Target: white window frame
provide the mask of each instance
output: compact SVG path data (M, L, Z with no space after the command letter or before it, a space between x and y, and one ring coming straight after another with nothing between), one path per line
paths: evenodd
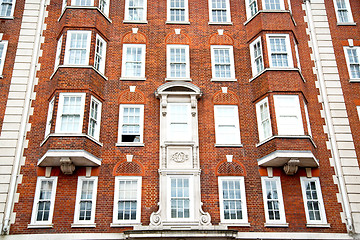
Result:
M128 18L130 18L129 5L129 1L131 0L126 0L125 3L125 9L124 22L135 23L147 23L147 0L143 0L143 10L142 19L138 20L132 20Z
M270 11L271 11L285 10L284 0L279 0L280 4L280 9L266 9L266 5L265 0L262 0L262 6L263 10Z
M50 134L52 123L53 112L54 110L55 97L53 97L49 103L47 116L45 132L45 137Z
M220 215L221 223L232 223L247 224L248 222L247 210L245 186L244 179L244 177L240 176L221 176L223 177L218 177L219 199L220 205ZM223 181L239 181L240 185L240 195L241 205L242 215L242 219L225 219L224 208L223 183L222 185Z
M167 108L168 108L167 119L167 140L174 141L191 141L192 139L192 125L191 108L191 104L189 103L168 103ZM186 111L185 116L186 114L186 119L182 119L176 118L173 117L173 106L182 106L180 105L186 106ZM175 123L180 123L184 124L185 122L186 120L187 127L187 131L183 132L183 134L181 135L172 133L172 129L171 125Z
M67 134L76 133L82 133L82 129L84 117L84 113L85 101L86 93L60 93L59 96L58 108L57 113L56 123L55 132L58 133L63 133ZM65 96L72 96L81 97L81 108L79 114L80 115L79 120L79 125L77 131L72 132L62 131L61 132L62 118L62 113L63 109L64 99Z
M292 50L290 42L290 39L288 34L266 34L267 43L268 53L269 64L270 68L292 68L294 67L293 63ZM272 62L272 56L271 56L273 53L271 49L270 38L285 38L286 50L288 65L289 66L283 66L277 67L279 66L274 66Z
M209 3L209 24L231 24L231 17L230 6L230 2L229 0L225 0L226 6L226 20L228 21L223 22L213 21L212 16L212 12L217 10L221 10L222 9L213 8L212 5L212 0L209 0L208 5Z
M264 71L264 57L262 45L261 37L258 37L257 39L253 41L250 45L250 54L251 58L252 72L253 76L255 76L259 74ZM260 55L259 55L255 57L255 46L258 45L259 43L260 49ZM261 68L258 72L258 68L257 61L259 59L261 59L261 64L260 66Z
M142 182L142 177L138 176L116 176L115 179L115 188L114 199L113 216L113 220L112 225L133 225L140 224L141 218L141 202ZM134 220L119 220L118 217L118 202L120 201L119 190L120 185L120 181L135 181L137 182L136 203L136 219ZM131 199L134 200L136 199Z
M121 80L146 80L145 75L145 61L146 49L146 45L144 44L123 44L123 52L122 63ZM141 72L140 76L127 76L126 73L127 56L127 52L128 48L141 48L141 53L142 51L141 58Z
M110 0L99 0L99 7L98 7L107 17L109 14L109 10ZM101 6L102 2L106 3L105 4L104 7Z
M167 178L167 189L169 189L169 191L167 191L168 204L167 205L167 219L170 221L182 222L183 221L190 221L194 220L194 200L195 202L194 193L194 176L192 175L168 175ZM171 185L171 180L173 179L188 179L189 181L189 198L188 196L189 202L189 217L187 218L172 218L171 213L171 202L172 198L171 193L172 186Z
M65 10L67 6L67 0L62 0L62 11L66 11Z
M304 103L304 108L307 125L307 128L309 136L312 136L311 126L309 117L308 108L306 103L304 100L303 105Z
M360 47L358 46L354 46L352 47L344 47L345 56L347 65L348 72L350 80L351 81L360 81L360 78L354 77L352 76L351 71L350 65L358 65L360 69ZM350 63L349 54L348 55L348 50L352 50L355 49L359 64Z
M52 226L52 222L54 209L55 199L56 193L57 177L39 177L37 178L36 189L33 205L31 219L30 226L33 225L40 225L46 227L50 227ZM41 183L44 181L52 181L52 187L51 191L50 204L49 216L47 221L37 221L38 205L38 204L40 200L40 193Z
M257 121L258 125L259 141L261 142L267 139L272 136L272 124L270 114L270 108L268 98L268 96L257 103L256 104ZM261 119L261 105L263 105L266 104L267 108L267 115L265 120ZM266 125L265 125L262 123L266 121L270 122L269 123L269 129L265 129ZM266 131L269 131L269 135L267 137L265 134Z
M304 135L304 129L301 111L300 101L299 100L299 96L297 95L275 95L273 96L274 100L275 110L277 125L278 135ZM292 126L290 131L288 130L286 126L282 126L280 120L284 118L284 117L288 117L290 116L294 116L297 118L296 123ZM283 104L285 103L289 103L291 101L281 100L290 98L293 97L296 105L292 106L287 106L285 111L283 108Z
M258 11L259 11L258 4L257 0L245 0L246 8L246 12L248 20L249 19L254 16L255 16ZM251 4L252 5L254 4L255 5L255 9L256 9L254 14L252 14Z
M211 45L211 54L212 72L212 77L211 81L236 81L235 75L234 56L233 50L233 46L225 45ZM215 57L215 50L217 50L218 49L224 49L229 51L230 65L230 77L216 77L216 73L215 64L216 66Z
M120 104L119 109L119 120L118 139L118 144L127 145L134 145L143 144L144 126L144 105L140 104ZM140 116L139 129L139 133L140 137L139 142L122 142L122 126L124 122L123 123L124 109L127 108L139 108L140 110Z
M345 4L346 4L346 8L345 8L347 12L348 21L342 21L339 12L343 9L339 9L337 4L337 0L333 0L334 6L335 11L337 19L337 22L341 24L352 23L354 22L353 18L350 4L349 0L344 0Z
M95 53L94 60L94 68L96 69L103 74L105 73L106 52L107 48L107 44L105 40L98 34L96 34L96 39L95 50L94 55ZM100 53L98 50L98 45L99 43L102 44L102 49ZM97 59L100 59L98 65L98 67L96 67L96 63Z
M97 140L99 140L100 133L101 119L101 114L102 104L99 100L92 96L91 97L89 113L89 118L88 131L88 135L92 137ZM98 104L97 114L97 118L96 119L91 116L92 112L92 105L93 101L96 104ZM91 120L94 119L95 123L94 135L93 136L90 132Z
M215 129L216 145L240 145L241 143L240 131L239 122L239 117L238 106L236 105L214 105L214 115ZM232 135L231 139L230 137L225 138L221 136L222 132L221 124L222 125L232 125L236 128L232 131ZM221 120L222 116L220 116L220 112L219 112L221 108L223 109L227 109L232 112L233 117L225 119L227 120L226 122L222 122Z
M189 23L189 11L188 0L183 0L184 2L184 8L178 7L180 8L171 8L171 0L167 0L167 23L171 23L184 24ZM184 14L185 18L184 21L172 21L171 18L171 9L184 9L185 13Z
M12 6L11 7L10 15L9 16L1 15L0 14L0 19L3 18L11 18L13 17L16 1L14 0L12 0L11 3ZM0 0L0 11L2 8L3 0ZM1 10L0 12L1 14Z
M89 65L90 46L91 42L91 31L90 31L71 30L67 31L66 43L64 61L64 65L73 65L80 66ZM70 64L69 62L70 54L70 50L71 38L72 34L76 34L79 33L87 34L86 53L85 57L85 61L84 63L76 64Z
M61 35L59 39L58 38L56 53L54 68L55 71L57 67L58 67L60 63L61 54L62 46L63 35Z
M311 225L311 224L315 225L319 224L324 225L322 224L327 224L326 215L324 205L321 188L320 186L320 182L318 177L306 178L308 177L300 177L301 185L302 192L304 205L306 216L307 224ZM311 182L311 181L315 182L317 196L318 198L319 207L320 211L320 215L321 219L319 220L311 220L309 216L309 211L308 206L307 204L308 200L306 196L306 183Z
M270 177L272 178L266 177L261 177L262 183L262 188L264 204L265 215L266 219L266 223L271 224L275 224L285 225L286 223L285 211L281 185L280 177ZM266 186L266 182L275 182L276 186L277 196L278 194L278 199L276 199L278 202L280 219L278 220L270 219L268 205L267 190ZM270 199L270 200L274 200L274 199Z
M88 5L84 4L86 5L78 4L77 6L76 2L77 0L72 0L71 1L71 6L86 7L94 6L94 0L90 0L90 4ZM78 0L78 1L82 2L80 1L85 1L83 0Z
M98 177L91 177L79 176L78 179L77 187L76 200L75 207L74 222L73 226L80 225L87 225L91 227L95 226L95 215L96 205L97 193ZM91 201L92 204L91 209L91 215L90 220L79 220L80 212L80 204L83 199L81 199L82 189L84 182L85 181L93 181L92 198L90 199L86 199L87 201Z
M0 40L0 45L3 45L3 49L2 53L0 57L0 76L2 76L3 72L3 71L6 55L8 43L8 41L6 41L2 40L1 42Z
M189 45L184 45L168 44L167 47L167 76L166 80L176 80L191 81L190 76L190 62L189 49ZM174 49L172 48L176 49L180 48L181 49L185 49L185 65L186 63L185 70L186 72L185 77L171 77L171 49Z
M360 121L360 106L356 106L357 111L359 119Z

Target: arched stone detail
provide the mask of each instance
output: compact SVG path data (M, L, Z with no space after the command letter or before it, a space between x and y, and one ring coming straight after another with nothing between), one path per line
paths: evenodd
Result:
M114 166L113 172L113 176L129 176L127 175L136 176L144 176L144 168L142 165L142 164L135 160L132 160L132 162L129 162L125 160L118 163Z
M211 34L209 41L210 45L233 45L234 43L234 41L232 37L224 33L223 35L218 35L220 34L216 33L212 35Z
M218 91L218 92L214 94L213 99L213 103L216 105L237 105L239 104L239 100L235 93L231 91L227 91L227 93L223 93L222 91Z
M123 103L132 104L145 104L145 97L143 93L141 91L135 90L135 92L130 92L130 90L126 90L122 92L119 97L119 104L125 104Z
M168 44L184 44L189 45L190 43L191 42L189 37L185 34L177 34L174 33L167 35L165 39L165 43Z
M147 39L145 35L142 33L137 32L137 33L130 32L126 34L125 35L122 40L122 43L135 44L145 44L147 43Z
M219 163L216 168L216 176L246 176L246 170L243 164L238 161L234 160L231 161L233 162L227 162L229 161L225 160Z

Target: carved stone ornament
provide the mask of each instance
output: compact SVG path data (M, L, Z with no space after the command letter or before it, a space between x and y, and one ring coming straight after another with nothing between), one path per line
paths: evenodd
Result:
M203 226L211 225L211 217L209 213L208 212L204 212L202 208L203 204L201 201L200 206L200 214L201 214L199 222L200 225Z
M158 204L159 208L157 212L153 212L150 217L150 224L151 226L155 226L156 227L161 225L162 223L161 217L160 214L161 209L160 204L159 202Z
M73 174L74 170L75 170L75 166L72 162L70 158L61 158L60 161L60 168L63 173L67 175L69 175Z
M284 172L288 175L294 175L298 170L298 166L300 162L298 159L291 159L288 161L289 162L285 164L283 168Z
M172 161L179 163L182 163L188 160L189 156L187 155L183 152L176 152L176 153L172 155L171 160Z

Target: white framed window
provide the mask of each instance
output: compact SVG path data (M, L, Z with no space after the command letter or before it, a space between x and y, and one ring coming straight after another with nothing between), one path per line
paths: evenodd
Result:
M278 135L304 135L304 131L299 99L298 95L274 95L274 99L276 118L277 123Z
M124 21L135 22L146 22L147 8L147 0L126 0L125 3L125 17Z
M45 138L49 133L50 135L50 132L52 124L52 119L54 106L55 98L54 96L49 103L48 110L46 125L45 134Z
M109 2L111 1L107 0L99 0L99 8L107 17L109 14L109 5L110 3Z
M304 100L303 104L304 102L304 108L305 114L307 125L308 134L311 136L312 136L312 134L310 122L309 116L308 109L306 102Z
M69 65L88 65L89 61L89 57L91 38L91 31L77 31L71 30L67 32L66 46L65 51L64 64Z
M167 140L180 141L189 141L192 139L191 124L191 114L190 112L191 108L190 103L168 103L168 116L167 118L168 122L167 126L168 130L167 133Z
M93 6L94 4L93 0L71 0L71 5L74 6Z
M122 73L121 79L141 80L145 80L145 61L146 45L144 44L124 44L123 47L122 69Z
M86 93L60 93L59 98L58 108L57 115L55 133L81 133L82 131L84 111L85 99Z
M132 143L143 143L143 134L144 112L144 105L128 104L121 104L120 106L119 129L118 142L121 143L131 144Z
M190 80L190 67L189 46L187 45L167 45L167 79L170 80Z
M210 23L231 23L230 5L229 0L209 0L209 15Z
M260 142L272 136L271 122L270 115L269 107L268 98L266 97L256 104L256 109L258 126L259 140Z
M106 51L106 45L107 45L105 40L97 34L96 37L95 55L94 64L95 69L104 74L105 70Z
M233 50L233 46L217 45L213 46L211 46L211 51L212 73L212 81L232 81L236 80L235 78L234 57Z
M227 176L223 177L218 177L219 194L220 206L220 215L222 223L246 223L248 222L246 201L245 190L244 177L234 177Z
M350 78L350 80L360 80L360 63L359 59L360 53L360 47L345 47L344 49Z
M319 178L315 177L310 178L304 177L300 177L304 206L306 214L306 219L308 224L327 224L326 216L325 211L322 194L321 191Z
M47 225L51 226L52 222L54 208L56 189L57 181L57 177L38 177L37 179L36 190L34 200L30 225Z
M188 4L188 0L167 0L167 21L171 23L186 23L189 21Z
M248 19L255 15L258 11L258 5L257 0L245 0L246 7L246 11L247 17Z
M5 17L9 17L13 16L15 3L15 0L0 0L0 18Z
M283 0L262 0L263 2L263 9L266 10L283 10L285 9L284 2Z
M238 106L234 105L215 105L214 108L215 122L216 144L240 144L240 130L239 125Z
M137 176L116 176L115 179L114 210L113 208L113 224L135 224L140 223L141 209L141 196L142 182L142 178Z
M59 39L58 38L56 53L54 68L55 69L57 68L60 63L61 53L62 47L62 43L63 35L61 35Z
M97 140L99 140L100 130L101 114L101 110L102 104L99 100L92 96L91 97L90 107L89 118L88 135L96 139Z
M193 177L188 175L176 175L172 176L168 176L168 189L171 191L167 191L168 197L170 203L168 207L168 219L176 221L180 221L184 220L186 221L190 220L194 218L193 206L194 202L193 189Z
M96 205L97 189L98 177L91 177L79 176L78 179L75 210L74 219L74 224L95 224L95 213Z
M289 36L288 34L267 34L266 36L267 40L268 52L269 60L269 64L271 68L289 68L293 67L293 62L290 43Z
M9 41L1 41L0 44L0 76L2 75L4 66L5 59L7 50L8 42Z
M252 65L252 70L253 76L255 76L264 70L263 54L262 50L261 37L258 37L257 39L250 44L250 53Z
M350 6L349 0L334 0L334 5L338 22L341 23L351 23L353 22L353 18Z
M264 203L266 222L266 223L273 224L286 224L285 212L284 207L283 197L282 193L280 177L274 177L270 178L266 177L261 177L262 183L262 187Z

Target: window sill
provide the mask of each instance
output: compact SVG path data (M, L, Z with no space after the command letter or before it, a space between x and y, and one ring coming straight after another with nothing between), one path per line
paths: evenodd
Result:
M303 81L303 82L307 82L306 81L302 74L300 69L298 68L288 67L290 68L266 68L260 72L258 73L250 79L249 78L249 82L251 82L263 74L268 71L296 71L298 72L300 76ZM360 83L360 78L359 81Z
M144 77L121 77L120 80L125 81L144 81L147 79Z
M282 138L299 139L309 139L315 148L317 148L316 144L315 143L310 135L276 135L269 137L265 139L257 144L256 143L256 147L258 147L276 138Z
M110 227L132 227L141 225L141 223L134 223L128 222L130 223L125 222L121 222L123 223L112 223L111 222Z
M58 65L51 76L50 75L50 79L52 79L58 70L58 69L63 68L90 68L92 69L97 73L105 80L107 81L108 79L107 77L93 66L89 65Z
M175 21L166 21L166 24L170 24L185 25L190 25L190 22L188 21L179 22Z
M37 228L53 228L53 224L28 224L28 228L36 229Z
M352 83L359 83L360 82L360 78L352 78L354 79L349 79L349 82Z
M144 147L144 143L134 143L128 142L130 143L116 143L116 146L119 147Z
M337 26L355 26L358 24L355 22L337 22Z
M106 20L110 23L112 23L111 19L102 11L97 7L95 6L66 6L62 12L58 20L59 21L60 21L66 10L67 9L95 9L102 15L103 15Z
M71 224L71 227L74 228L94 228L96 227L96 223L87 223L89 224L83 223L75 223Z
M306 227L313 228L330 228L330 224L326 223L312 224L307 223L309 224L306 224Z
M143 20L140 21L136 20L123 20L123 23L130 24L147 24L148 22L149 21Z
M208 22L209 25L233 25L233 23L231 22Z
M289 227L289 223L264 223L264 227L268 227L273 228L271 227L278 228L287 228Z
M249 227L251 226L250 223L246 222L240 223L232 222L230 223L223 222L219 223L220 226L224 226L239 227Z
M214 82L216 81L221 82L235 82L238 80L234 78L212 78L211 81Z
M192 79L190 78L165 78L165 81L192 81Z
M51 137L85 137L91 140L97 144L102 147L103 145L104 144L100 142L94 138L87 134L81 133L51 133L47 135L40 145L41 146Z
M3 20L12 20L15 18L12 16L0 16L0 19Z
M214 147L236 147L239 148L244 146L241 144L214 144Z

